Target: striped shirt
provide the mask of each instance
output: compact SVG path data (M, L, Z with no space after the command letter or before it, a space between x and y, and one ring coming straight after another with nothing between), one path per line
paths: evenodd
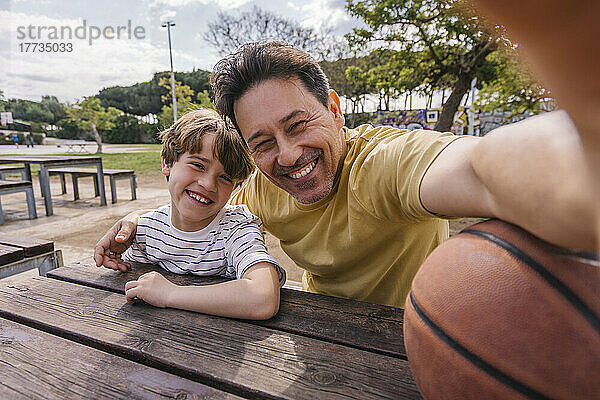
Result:
M267 251L265 243L260 219L252 214L245 205L225 205L208 226L197 232L185 232L174 227L171 222L171 205L169 204L139 217L134 244L122 255L125 261L156 264L171 272L179 274L190 273L203 276L216 275L231 278L241 278L247 269L260 262L272 263L277 268L280 287L285 283L286 276L285 271Z

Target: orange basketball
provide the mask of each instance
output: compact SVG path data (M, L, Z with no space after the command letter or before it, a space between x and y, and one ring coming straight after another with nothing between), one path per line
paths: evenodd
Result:
M584 399L600 399L600 264L589 256L566 252L538 239L517 227L498 220L490 220L469 227L440 245L427 259L416 276L406 302L404 334L408 357L417 385L426 399L517 399L521 398Z

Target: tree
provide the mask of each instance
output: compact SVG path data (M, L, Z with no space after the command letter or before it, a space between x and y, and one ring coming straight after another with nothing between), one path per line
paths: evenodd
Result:
M17 99L9 99L5 106L7 111L13 112L13 118L33 122L53 123L54 119L54 115L43 104L27 100Z
M154 73L152 80L125 87L121 86L110 87L102 89L97 96L100 100L103 107L115 107L129 114L141 116L145 116L149 114L158 114L162 111L163 103L161 97L170 93L170 84L166 87L160 86L159 82L161 78L169 79L171 72L165 71ZM175 72L175 80L190 87L196 93L206 90L210 90L209 79L210 72L202 70L194 70L191 72Z
M66 117L66 113L64 105L54 96L47 95L42 97L41 104L47 108L53 115L53 121L50 122L53 124L55 124L60 120Z
M115 125L116 118L124 112L113 107L105 109L100 105L100 100L94 97L86 97L82 102L67 109L67 114L72 120L76 121L81 129L87 130L91 130L98 146L97 153L102 153L102 137L98 130L103 131L112 129Z
M193 90L188 86L176 80L175 83L175 96L177 103L177 118L182 116L187 112L201 107L191 101L195 94ZM168 93L161 96L161 99L164 104L158 118L160 125L165 128L173 124L173 111L170 78L159 78L159 86L169 89Z
M452 91L443 107L436 129L442 131L449 130L461 100L470 88L471 81L487 63L486 56L496 50L502 38L499 26L492 31L483 30L484 21L477 17L474 11L456 0L347 0L346 7L350 14L363 20L367 27L356 28L347 36L351 45L362 46L370 42L382 42L401 51L418 53L427 81L422 82L432 88L439 87L441 82L452 84Z
M478 94L475 107L484 111L492 111L496 110L511 113L510 117L528 112L537 114L552 107L554 103L550 91L542 86L512 53L505 49L488 56L494 64L495 72L495 78L484 84Z
M233 53L242 45L249 42L256 42L266 40L273 40L283 42L308 53L318 59L326 59L333 55L340 54L340 41L333 36L330 30L323 30L319 32L315 29L303 27L297 22L280 16L267 10L254 6L251 10L234 15L219 11L216 18L208 24L208 30L203 36L206 41L217 50L221 56Z

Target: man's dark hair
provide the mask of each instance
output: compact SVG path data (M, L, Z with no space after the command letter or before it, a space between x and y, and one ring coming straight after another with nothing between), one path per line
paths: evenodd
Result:
M233 107L235 102L245 94L248 90L269 79L288 79L296 76L303 84L324 106L328 107L329 84L326 76L315 59L306 53L283 43L275 42L254 42L246 44L239 48L237 52L222 59L214 66L210 81L213 89L216 110L221 114L231 120L239 132L239 127L236 120Z

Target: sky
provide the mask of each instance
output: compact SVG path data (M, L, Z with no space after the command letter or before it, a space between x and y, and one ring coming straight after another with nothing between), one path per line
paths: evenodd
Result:
M348 15L344 8L345 0L100 0L0 0L0 86L5 98L19 98L39 101L43 95L53 95L63 102L73 103L87 96L95 95L103 88L118 85L126 86L149 80L155 72L170 69L166 28L161 27L162 21L171 20L177 25L171 28L174 66L175 71L210 70L219 57L216 51L201 37L219 11L236 14L257 6L298 22L305 27L321 28L325 23L341 36L360 23ZM34 53L32 43L50 43L50 52L40 52L38 47Z

